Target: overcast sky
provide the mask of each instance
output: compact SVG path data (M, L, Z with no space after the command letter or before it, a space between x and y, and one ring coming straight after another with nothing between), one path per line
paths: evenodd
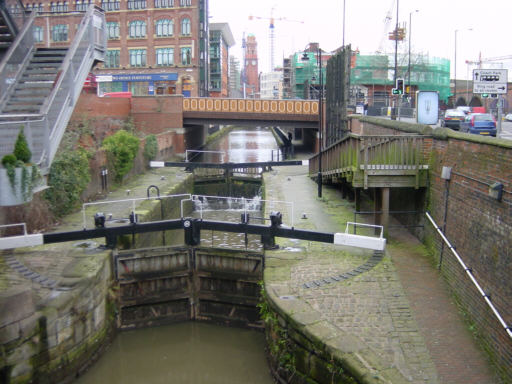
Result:
M482 58L491 58L503 56L512 56L512 0L399 0L399 24L405 23L408 30L409 16L412 11L412 51L450 59L452 75L454 75L455 31L457 29L457 79L465 79L468 72L470 77L474 66L468 66L465 61L477 61L481 52ZM259 71L268 71L270 66L269 51L269 19L272 15L275 19L275 65L282 63L282 58L294 52L302 50L310 42L319 42L323 50L330 51L342 45L343 31L343 0L318 0L314 1L284 0L209 0L210 22L228 22L236 42L229 52L241 59L242 55L241 43L243 34L254 34L258 43ZM358 47L362 54L371 54L376 51L383 37L386 37L384 21L394 1L395 5L391 13L392 20L386 32L392 31L396 23L396 0L345 0L345 44L351 44L354 51ZM509 79L512 79L512 59L502 60L504 67L509 69ZM399 51L407 52L409 42L405 40L399 47ZM394 44L385 39L389 52L394 52ZM249 20L250 15L265 18ZM489 64L484 63L483 68L492 68Z

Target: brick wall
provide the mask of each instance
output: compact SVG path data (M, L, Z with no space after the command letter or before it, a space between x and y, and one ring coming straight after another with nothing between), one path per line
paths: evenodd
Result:
M424 146L424 152L429 160L429 171L430 184L426 194L426 207L438 225L442 226L446 215L446 235L485 292L490 295L492 301L508 325L512 326L512 278L512 193L512 142L459 133L446 129L437 129L416 125L411 132L407 124L384 120L382 125L374 118L353 118L350 125L353 131L368 134L393 134L422 132L431 135ZM512 340L508 335L447 246L442 247L440 238L431 224L426 221L423 241L429 246L437 265L441 263L441 272L467 316L468 321L476 325L481 343L497 367L505 382L512 382ZM489 185L497 182L503 184L503 196L501 202L489 195ZM443 166L452 168L451 180L447 182L441 176Z
M508 324L512 326L512 281L510 277L512 273L512 145L505 147L484 142L469 142L462 139L448 138L444 140L434 140L430 173L429 208L438 225L443 225L447 194L446 227L445 234L462 258L467 266L472 269L475 277L486 293L490 295L493 303ZM505 376L512 380L512 340L494 316L453 255L444 247L441 268L447 281L473 322L482 330L484 348L488 349ZM439 262L441 245L439 237L435 234L431 225L426 227L426 239L435 251ZM498 181L504 185L503 201L498 201L488 195L489 185ZM452 168L451 180L447 182L440 177L443 165Z

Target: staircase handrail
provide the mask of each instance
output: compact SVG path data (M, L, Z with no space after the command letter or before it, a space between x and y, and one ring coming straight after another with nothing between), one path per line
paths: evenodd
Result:
M17 34L15 39L0 62L0 108L7 99L11 89L21 75L32 54L34 43L34 38L32 30L33 24L36 16L36 12L32 11L28 20L23 26L21 32ZM15 71L12 70L12 66L15 66Z
M48 133L48 144L45 149L45 153L46 159L42 159L48 167L53 160L66 126L57 123L61 116L61 112L66 105L74 105L78 98L82 88L83 81L77 80L77 76L82 75L83 66L88 62L83 59L89 55L92 56L96 45L106 48L106 34L100 42L96 41L95 36L94 29L98 27L101 29L105 27L105 19L104 12L101 8L91 4L83 17L76 35L71 46L68 50L59 71L51 93L46 99L41 109L41 114L45 116L48 120L48 126L50 130ZM80 44L90 39L87 49L83 52L79 52ZM101 21L101 25L97 26L95 23L97 16ZM73 63L78 63L75 68ZM89 32L89 37L85 34ZM63 84L66 80L67 84ZM55 115L50 112L55 112Z

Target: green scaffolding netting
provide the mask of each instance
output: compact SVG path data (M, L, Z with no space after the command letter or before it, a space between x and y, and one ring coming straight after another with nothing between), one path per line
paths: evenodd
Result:
M437 91L441 100L447 101L450 95L450 61L447 59L431 57L425 55L411 54L410 75L410 84L414 86L419 90ZM357 54L355 58L355 64L351 70L351 75L350 77L352 85L366 85L364 86L379 85L394 86L393 82L394 74L394 55L361 55ZM399 55L397 62L397 78L404 78L409 83L409 55Z

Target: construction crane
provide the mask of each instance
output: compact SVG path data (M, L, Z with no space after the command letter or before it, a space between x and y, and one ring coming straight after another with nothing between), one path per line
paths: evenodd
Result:
M388 11L384 20L384 22L383 31L381 36L381 40L376 51L376 53L380 54L384 53L384 48L385 42L388 38L389 28L390 30L392 20L393 18L393 12L395 8L395 6L396 0L392 0L391 5Z
M498 61L501 61L512 60L512 55L503 56L490 58L486 58L482 59L481 54L480 52L479 56L478 61L474 61L466 60L465 63L469 65L477 65L479 69L481 69L483 63L490 63ZM503 67L503 63L498 63L496 64L501 64L502 68Z
M276 18L273 16L274 8L272 8L270 17L265 17L249 15L249 20L257 19L260 20L269 20L269 33L270 55L270 70L273 71L275 67L275 20L282 21L302 23L305 21L297 20L292 20L285 17Z

